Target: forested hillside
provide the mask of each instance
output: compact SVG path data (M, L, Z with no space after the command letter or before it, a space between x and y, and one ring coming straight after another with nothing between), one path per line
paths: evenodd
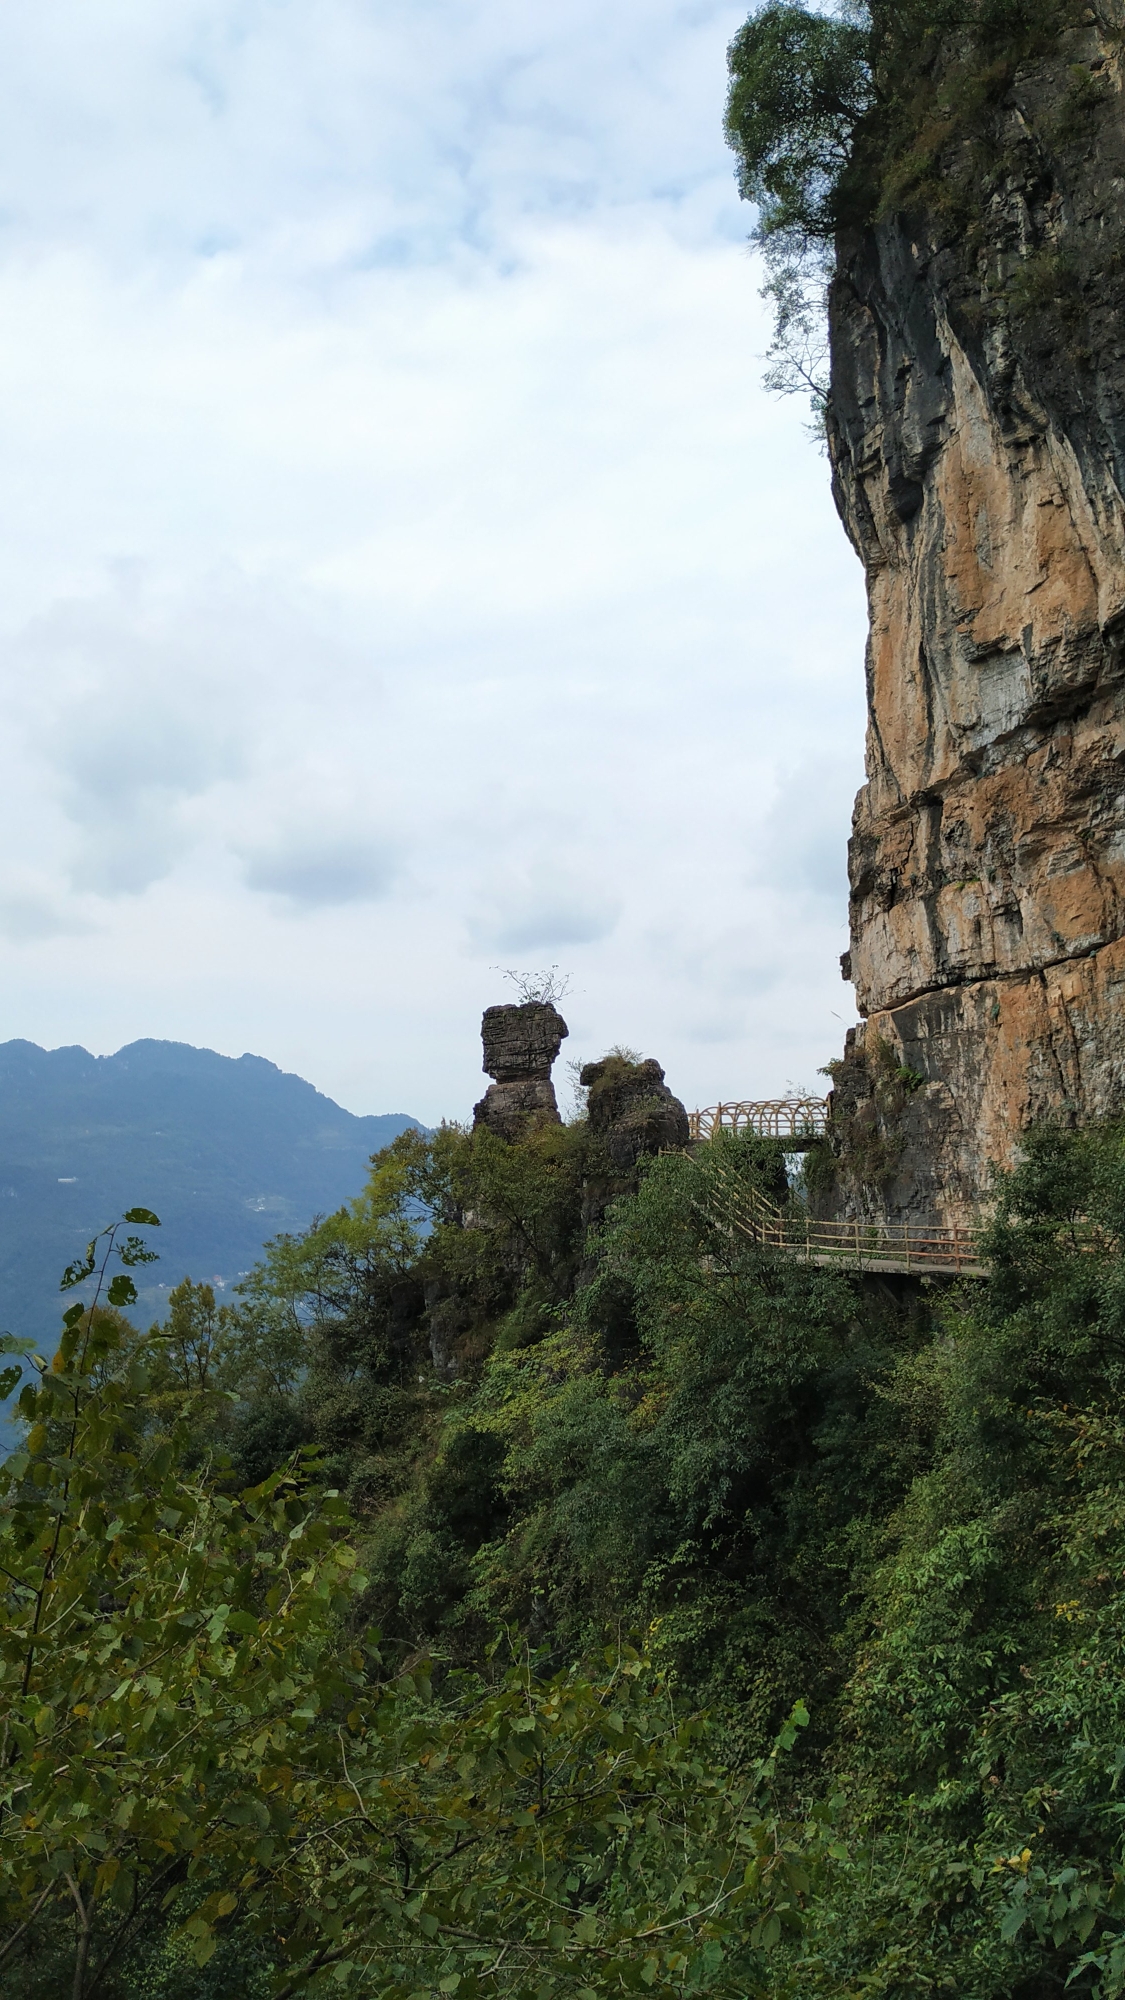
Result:
M11 1990L30 2000L60 1992L88 1927L84 1995L193 1996L341 1990L390 1996L651 1993L1024 1996L1121 1991L1125 1914L1118 1811L1125 1573L1121 1391L1125 1349L1125 1133L1041 1134L1000 1190L988 1281L887 1287L763 1251L728 1222L731 1175L777 1196L784 1168L769 1143L742 1138L620 1169L581 1120L506 1141L487 1131L405 1132L376 1158L365 1194L315 1229L275 1241L234 1312L198 1284L180 1287L159 1338L130 1331L126 1271L94 1313L75 1307L61 1362L24 1409L34 1428L4 1476L9 1607L4 1856Z

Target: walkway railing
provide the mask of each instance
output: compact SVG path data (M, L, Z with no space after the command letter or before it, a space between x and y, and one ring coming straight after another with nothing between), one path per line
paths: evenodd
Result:
M862 1271L982 1277L987 1271L978 1250L979 1232L973 1229L945 1228L929 1223L892 1223L877 1221L818 1221L801 1212L778 1208L755 1189L741 1184L738 1175L719 1173L719 1197L714 1206L723 1220L755 1242L781 1251L799 1261L820 1265L836 1265Z
M824 1098L801 1097L759 1101L727 1102L689 1113L689 1130L692 1141L708 1141L721 1131L736 1132L750 1130L763 1137L808 1142L826 1132L828 1117L828 1100Z

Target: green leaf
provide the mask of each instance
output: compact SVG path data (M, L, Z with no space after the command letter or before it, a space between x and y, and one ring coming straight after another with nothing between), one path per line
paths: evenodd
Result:
M96 1253L98 1237L88 1243L84 1257L73 1261L66 1269L60 1282L60 1290L65 1291L81 1283L93 1273L96 1267Z
M159 1217L151 1210L141 1207L135 1207L124 1213L123 1220L128 1223L152 1227L157 1227L161 1226Z

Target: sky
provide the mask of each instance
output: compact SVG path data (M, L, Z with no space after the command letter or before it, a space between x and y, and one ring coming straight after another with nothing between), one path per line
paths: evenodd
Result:
M813 1087L856 1015L837 960L847 943L845 845L863 744L863 589L803 407L761 388L769 315L722 131L726 46L746 10L696 0L205 0L45 0L7 13L0 35L0 691L4 769L0 795L0 1035L106 1053L145 1035L269 1057L354 1110L464 1119L481 1090L479 1011L516 993L506 974L556 966L567 980L565 1062L624 1045L657 1058L688 1107Z

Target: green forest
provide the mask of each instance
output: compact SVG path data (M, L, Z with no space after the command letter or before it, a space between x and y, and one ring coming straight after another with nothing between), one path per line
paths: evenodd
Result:
M320 1993L407 1996L808 1995L1110 1996L1125 1988L1125 1900L1119 1779L1125 1764L1125 1421L1125 1132L1041 1130L998 1189L987 1280L890 1282L802 1264L760 1247L728 1221L731 1176L776 1198L786 1168L775 1143L741 1136L616 1167L584 1116L506 1141L486 1129L404 1133L374 1159L367 1188L347 1209L272 1244L233 1305L186 1280L150 1332L130 1325L131 1271L159 1237L147 1210L130 1211L66 1277L103 1273L99 1304L71 1306L58 1356L21 1395L22 1444L0 1473L4 1751L0 1827L3 1981L18 1999L193 2000Z

